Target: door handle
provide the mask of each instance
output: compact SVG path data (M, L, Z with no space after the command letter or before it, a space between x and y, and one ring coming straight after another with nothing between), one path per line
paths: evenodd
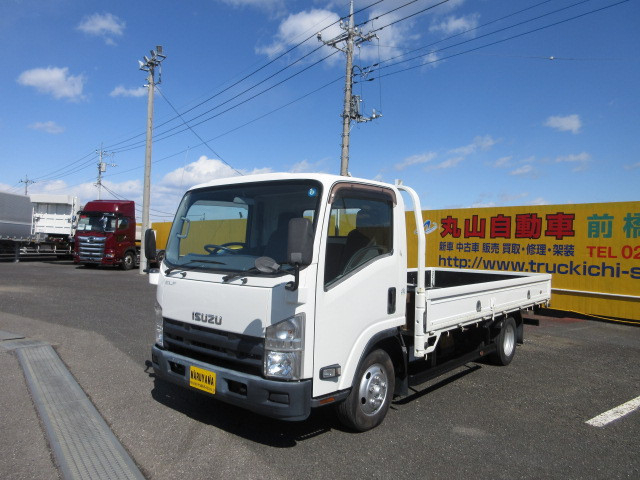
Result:
M388 298L387 313L390 314L394 314L396 311L396 287L392 287L388 289Z

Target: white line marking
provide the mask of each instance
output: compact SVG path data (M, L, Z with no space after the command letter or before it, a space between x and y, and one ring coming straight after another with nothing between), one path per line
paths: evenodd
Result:
M596 427L603 427L610 423L615 421L639 408L640 408L640 396L599 415L585 422L590 425Z

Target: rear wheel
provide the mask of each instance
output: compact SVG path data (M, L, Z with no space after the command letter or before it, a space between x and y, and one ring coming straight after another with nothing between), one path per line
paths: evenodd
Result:
M506 366L514 359L517 340L517 329L515 321L512 317L507 317L504 321L501 329L496 339L496 344L497 350L491 355L491 359L495 364Z
M130 270L133 268L135 261L134 253L130 251L126 252L123 258L121 266L123 270Z
M344 425L357 431L364 431L374 428L382 422L388 411L393 394L395 385L394 366L389 356L384 350L378 349L368 354L356 373L351 391L348 397L337 407L338 417Z

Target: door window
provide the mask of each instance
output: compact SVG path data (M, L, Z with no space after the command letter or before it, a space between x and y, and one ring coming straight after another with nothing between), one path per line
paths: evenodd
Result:
M333 197L331 208L325 262L325 287L330 285L366 264L391 252L393 247L392 213L393 209L393 199L391 195L375 193L365 190L360 192L351 188L337 191Z

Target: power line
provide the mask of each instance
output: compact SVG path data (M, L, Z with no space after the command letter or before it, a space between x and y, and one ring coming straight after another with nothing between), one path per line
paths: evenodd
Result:
M326 88L335 83L344 79L344 76L341 76L295 99L253 119L216 136L206 141L213 141L223 137L253 123L281 110L310 96ZM164 161L182 154L188 151L190 149L185 149L169 155L157 160L152 161L155 164ZM121 175L133 171L141 169L143 167L139 166L113 174L107 176L110 177ZM195 147L203 145L202 143L194 146Z
M84 167L92 164L96 157L95 152L92 152L79 159L65 166L51 172L47 174L44 174L36 178L37 181L42 181L46 180L48 181L57 179L70 174L70 173L57 173L62 172L70 168L74 165L88 158L90 158L77 167Z
M227 109L214 115L208 117L193 125L189 123L217 109L221 106L228 103L232 100L239 97L245 93L251 90L260 84L280 73L301 60L301 58L280 70L266 79L236 95L232 98L216 106L211 109L188 120L183 120L184 124L188 127L180 129L180 126L174 127L157 134L158 136L157 140L160 141L171 137L190 129L195 126L211 120L220 116L239 106L244 104L280 85L306 71L321 62L325 60L332 55L329 55L319 60L318 61L273 85L244 100L233 105ZM463 41L453 45L450 45L434 52L430 52L429 54L435 53L479 39L514 27L558 12L591 0L583 0L574 4L534 18L497 30L473 39ZM366 68L370 68L378 65L380 69L387 68L426 56L424 55L414 57L385 66L379 66L381 65L389 61L390 59L385 60ZM538 3L530 7L518 11L485 24L488 25L497 21L513 16L517 14L548 2L548 1ZM393 23L404 20L419 13L435 7L446 2L440 2L440 3L432 5L428 7L394 22ZM121 152L132 150L140 147L143 144L139 143L126 146L119 150ZM387 27L391 23L377 29L380 30ZM452 38L461 34L458 34L451 37ZM306 54L303 58L309 55L311 54ZM383 15L381 15L375 18L379 18ZM409 4L415 2L407 2ZM515 36L511 38L517 38ZM468 51L473 51L474 49Z
M559 9L516 23L482 35L440 48L440 49L431 51L425 54L419 55L384 66L379 67L379 69L389 68L393 66L408 62L413 60L444 51L445 50L475 41L525 24L557 13L590 1L592 0L582 0L571 5L563 7ZM423 49L441 42L448 39L444 39L430 45L421 47L413 51L415 51ZM381 64L388 62L389 59L381 61ZM460 34L448 38L454 38Z
M226 92L258 73L293 51L308 41L316 36L316 32L291 47L274 58L262 66L254 70L229 86L218 92L192 107L182 112L182 115L190 112ZM233 99L263 83L269 79L298 63L311 54L305 54L304 56L293 62L272 75L232 98ZM142 133L106 147L112 149L117 146L140 137L145 134ZM356 11L355 13L360 13L384 1L385 0L378 0ZM324 31L344 20L348 16L344 16L323 28L319 31ZM179 113L178 115L164 122L157 125L156 128L159 128L181 117ZM315 53L316 49L310 53ZM191 119L190 121L197 117Z
M467 53L470 53L496 44L501 43L532 33L587 15L627 2L629 0L625 0L579 15L548 25L541 27L503 39L445 57L436 60L426 64L429 64L448 59ZM37 177L38 180L51 180L64 177L70 175L90 166L95 157L83 163L79 163L93 154L89 154L65 166L60 168L40 177ZM389 76L409 70L421 67L424 63L414 66L384 74L380 70L399 65L406 62L424 57L425 55L416 56L401 62L394 63L387 65L382 65L395 59L428 47L435 44L431 44L405 53L401 55L380 61L371 67L377 67L379 74L376 78L379 79L386 76ZM575 3L569 6L541 16L503 28L476 38L445 47L437 52L442 51L455 46L459 46L474 40L477 40L496 33L501 32L519 25L538 19L556 12L582 4L589 0ZM505 19L549 2L550 0L539 2L534 5L497 19L474 28L439 41L437 43L462 35L471 31ZM207 121L223 114L255 98L259 95L263 94L307 70L305 69L276 84L241 102L218 114L203 120ZM313 35L301 42L258 69L247 75L241 80L235 83L236 86L240 81L244 81L252 75L262 70L273 63L279 58L289 53L313 37ZM225 135L252 123L269 114L269 112L263 116L258 117L254 120L228 131L221 135ZM359 10L359 12L371 7L381 2L382 0ZM130 146L119 151L127 151L138 147ZM159 135L165 135L173 130L170 129ZM187 130L185 128L175 133L176 134ZM374 20L382 16L377 16L370 20ZM188 126L188 124L183 117L183 122ZM280 73L285 70L282 69L278 72ZM182 117L179 115L173 119ZM386 28L387 25L378 29ZM164 137L168 138L174 134ZM120 171L118 174L125 173ZM198 125L204 122L199 122ZM163 160L169 157L165 157ZM433 6L427 7L432 8ZM294 65L295 63L290 64ZM187 110L191 111L192 109Z
M529 10L536 8L554 0L546 0L536 4L490 21L472 28L467 29L456 34L454 34L434 42L403 53L378 62L379 63L371 66L377 66L383 63L389 62L396 59L438 44L469 33L479 29L509 18Z
M383 75L379 75L378 78L386 77L425 66L431 64L472 52L501 43L549 28L561 24L620 5L630 0L622 0L615 3L596 9L556 22L546 25L524 32L477 47L461 52L457 53L428 62L423 63L388 73ZM451 47L445 47L445 48L407 60L386 66L380 67L380 69L388 68L410 60L423 57L446 49ZM462 42L456 45L456 46L468 42Z
M29 180L28 176L26 174L24 181L22 178L19 182L19 183L23 183L25 184L24 191L25 192L24 194L25 196L28 195L28 186L31 184L37 183L36 182L35 180Z
M374 33L388 27L413 17L437 7L443 4L448 2L450 0L442 0L442 1L424 8L418 11L401 18L393 21L383 26L373 30L369 33ZM369 20L370 21L376 20L394 11L409 5L413 3L418 0L413 0L393 10L382 15L378 16L373 19ZM363 23L363 24L368 23L368 21Z
M118 194L104 185L103 184L103 188L114 197L119 200L128 200L123 197L123 196ZM172 213L166 212L150 208L150 212L151 211L163 214L172 217L176 214ZM136 205L135 207L136 211L141 212L142 212L142 208Z
M211 147L207 141L203 140L201 136L186 122L181 114L177 110L164 94L160 88L158 88L158 91L162 97L169 105L179 116L183 122L200 141L206 146L226 165L240 175L244 175L234 167L227 162L224 158Z
M177 116L155 126L156 129L179 118L184 121L183 115L191 111L236 86L254 75L258 73L293 51L311 39L315 37L315 28L314 33L291 47L260 67L254 70L229 86L180 114L176 110ZM69 169L74 165L82 161L91 156L91 159L80 165L80 167L87 167L92 164L95 157L93 151L79 159L65 166L36 178L36 180L53 180L76 173L81 169L76 168L73 172L59 173ZM140 133L126 139L110 145L104 148L112 149L117 146L145 135L145 133ZM357 14L375 6L385 0L378 0L356 11ZM310 54L307 54L280 70L278 74L294 65ZM323 31L333 26L346 18L346 16L340 18L320 30ZM130 148L120 149L117 151L126 151ZM260 82L262 83L273 76L273 75Z
M305 68L274 84L247 98L212 116L206 118L194 124L191 124L191 127L197 126L203 123L207 122L224 114L272 90L295 77L303 73L329 58L337 53L337 51L336 50ZM181 133L189 129L190 128L186 128L170 133L178 127L174 127L158 134L156 141L161 141ZM127 148L123 148L116 151L123 152L139 148L141 145L134 144ZM195 119L200 117L201 115L188 120L187 122L191 122ZM210 112L216 108L209 110Z

